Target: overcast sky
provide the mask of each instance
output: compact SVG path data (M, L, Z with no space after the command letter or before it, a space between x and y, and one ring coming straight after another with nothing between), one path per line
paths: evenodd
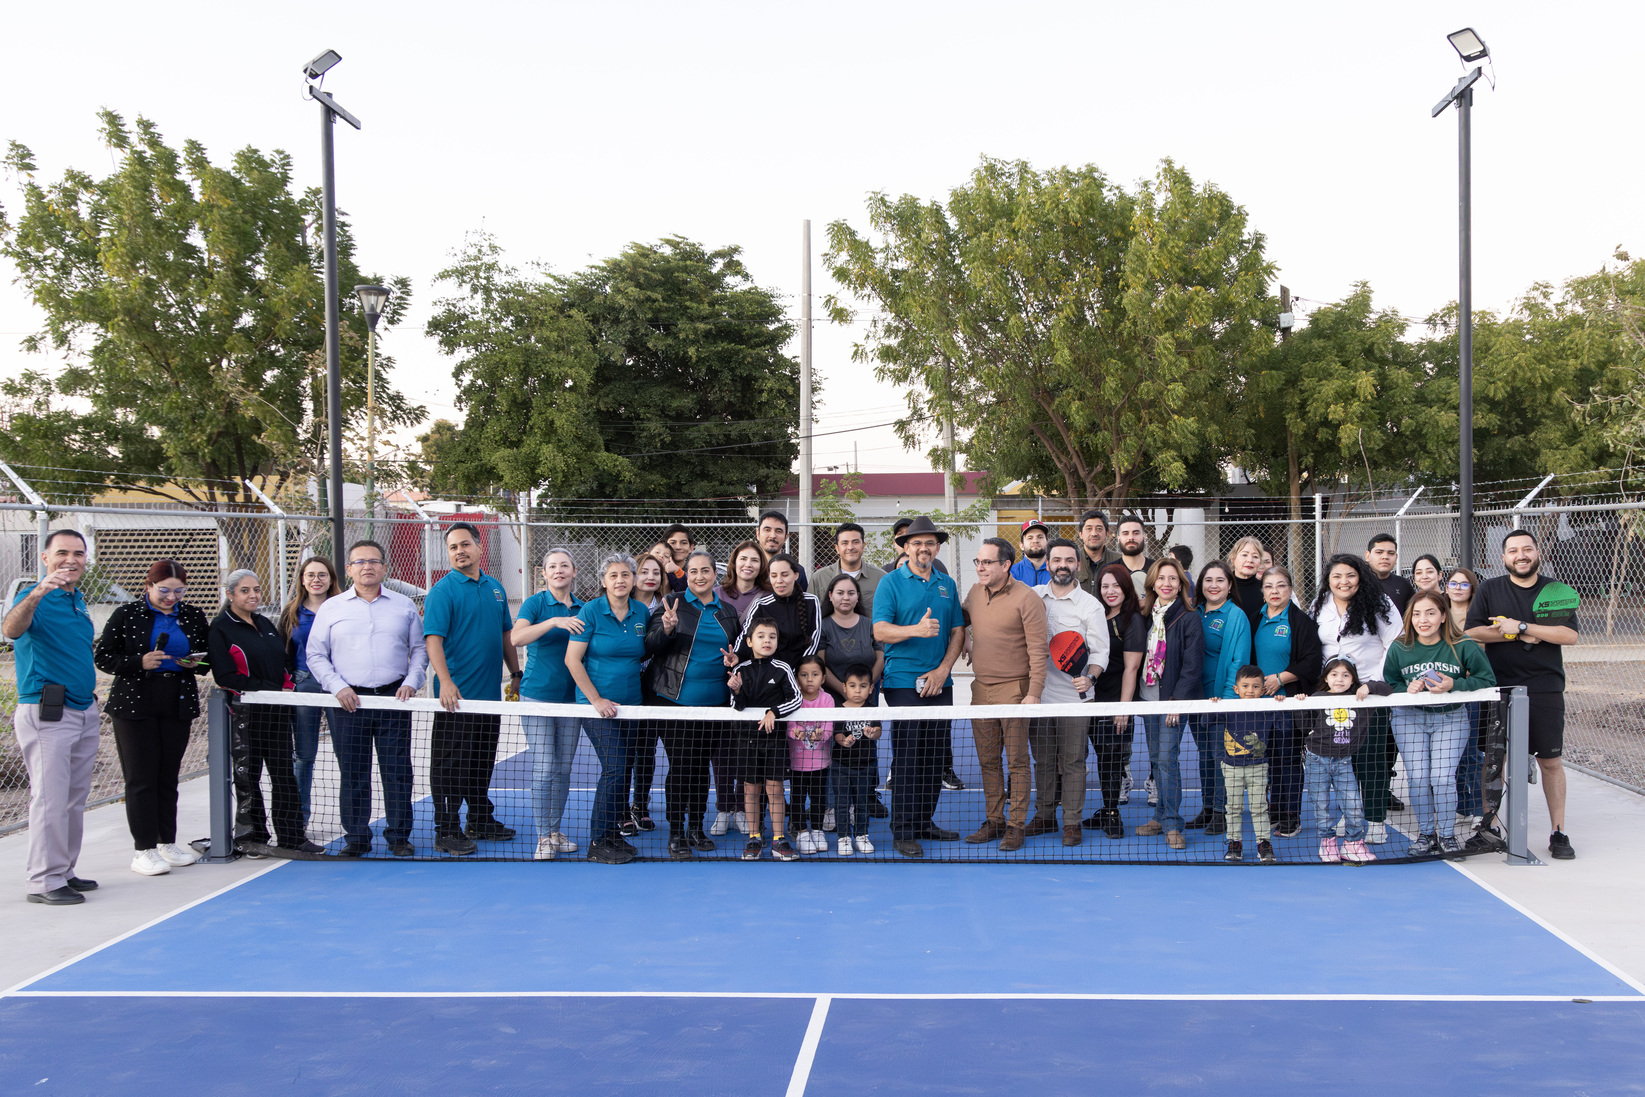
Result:
M151 118L173 144L195 137L220 161L246 144L293 153L299 187L318 183L318 107L303 99L302 64L327 47L344 55L325 85L366 127L337 129L339 205L351 216L363 268L413 279L412 318L389 336L400 388L438 417L457 418L450 363L421 332L440 288L430 283L469 230L484 227L522 264L539 259L567 272L665 234L742 247L752 276L799 308L801 219L812 220L818 299L832 287L819 268L825 224L841 217L865 229L864 196L875 190L940 199L986 155L1048 166L1091 163L1129 185L1169 156L1245 205L1303 311L1369 280L1380 303L1419 318L1456 297L1456 120L1428 113L1464 70L1444 35L1471 23L1491 46L1498 87L1478 86L1475 114L1475 307L1504 310L1531 284L1596 271L1618 245L1645 252L1640 95L1625 48L1645 32L1645 5L1630 3L1139 4L1129 3L485 3L375 3L20 5L8 12L0 59L13 90L0 107L0 136L32 147L45 182L71 166L101 174L111 163L95 132L99 107ZM848 360L855 330L817 323L814 348L820 384L818 468L858 461L866 472L929 468L882 426L902 409L901 394ZM15 344L40 321L20 287L0 284L0 371L31 364ZM15 180L0 179L0 203L17 212Z

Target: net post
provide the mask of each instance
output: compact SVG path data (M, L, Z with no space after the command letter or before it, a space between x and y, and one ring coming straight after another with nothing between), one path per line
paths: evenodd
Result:
M238 858L233 846L234 795L233 790L233 764L230 746L230 718L226 695L221 689L212 689L207 704L208 721L209 803L210 833L209 846L201 859L201 863L228 863Z
M1504 860L1508 865L1541 865L1545 863L1529 851L1528 818L1531 774L1534 768L1529 749L1528 706L1528 689L1521 686L1508 690L1508 745L1504 777L1507 805L1507 850Z

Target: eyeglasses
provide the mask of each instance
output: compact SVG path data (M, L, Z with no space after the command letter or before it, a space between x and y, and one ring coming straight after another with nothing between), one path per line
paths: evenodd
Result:
M1462 580L1451 580L1446 583L1448 588L1461 589L1468 589L1472 586L1468 581Z
M972 563L974 567L991 566L1004 566L1004 561L997 559L987 559L973 558Z
M373 558L358 558L350 560L349 566L374 566L381 565L385 562L380 558L375 557Z
M186 594L186 587L170 588L160 587L156 587L154 591L155 595L160 598L167 599L181 598Z

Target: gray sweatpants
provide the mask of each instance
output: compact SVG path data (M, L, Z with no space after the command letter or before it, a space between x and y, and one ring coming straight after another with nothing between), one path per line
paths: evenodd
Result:
M82 843L84 814L99 743L100 707L95 701L85 710L64 709L60 722L40 722L38 704L18 704L15 713L15 730L30 782L27 872L27 892L42 894L64 887L75 870Z

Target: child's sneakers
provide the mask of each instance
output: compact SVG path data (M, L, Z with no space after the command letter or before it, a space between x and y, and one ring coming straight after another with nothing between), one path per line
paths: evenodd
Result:
M1439 852L1439 844L1435 836L1431 834L1419 834L1418 838L1412 841L1407 851L1407 857L1420 857L1431 856Z
M848 836L839 836L837 843L837 849L838 855L845 856L850 856L853 852L852 839Z
M1242 861L1243 855L1242 842L1237 840L1229 840L1226 845L1226 849L1224 860L1231 863L1238 863Z
M1358 840L1343 843L1340 852L1340 860L1345 863L1354 864L1363 864L1377 859L1374 853L1370 852L1363 840Z
M836 812L834 808L830 807L825 810L821 829L825 832L834 832L836 829Z
M876 851L874 846L866 835L857 835L855 838L855 847L858 853L870 854Z
M751 834L749 821L745 812L740 811L733 814L733 824L736 829L744 834Z
M1321 840L1319 847L1319 857L1322 862L1329 863L1340 863L1341 859L1338 850L1338 844L1335 836L1328 836Z
M1386 827L1384 822L1367 822L1367 835L1363 842L1370 845L1380 845L1386 843Z
M732 812L718 812L710 828L709 833L714 836L725 836L729 831L732 824Z
M763 848L763 843L759 835L751 835L744 848L742 859L746 861L755 861L760 858Z
M1277 863L1277 858L1274 852L1271 842L1268 840L1259 840L1257 844L1257 849L1261 864L1273 864Z
M779 836L773 842L771 848L773 858L780 861L796 861L800 856L795 850L786 837Z
M799 854L816 854L819 850L813 835L813 831L805 830L798 833L795 844Z

